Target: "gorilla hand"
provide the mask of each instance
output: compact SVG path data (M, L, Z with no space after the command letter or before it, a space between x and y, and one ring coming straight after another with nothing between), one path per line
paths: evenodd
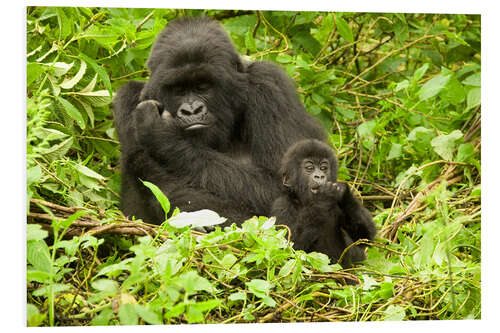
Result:
M319 189L318 194L322 194L328 197L330 197L336 201L339 202L341 201L346 191L348 191L346 183L338 182L333 182L327 181L326 183L322 185Z
M133 113L134 121L136 128L136 135L138 140L141 141L147 136L151 136L153 132L158 132L175 126L176 121L164 107L160 102L150 99L151 100L146 100L139 103Z

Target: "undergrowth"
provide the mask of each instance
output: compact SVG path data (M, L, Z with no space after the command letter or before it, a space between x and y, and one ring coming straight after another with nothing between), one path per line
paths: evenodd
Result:
M481 319L481 93L480 16L468 15L290 12L100 8L27 7L27 279L27 318L29 326L265 322ZM119 210L119 148L109 104L115 89L128 80L147 80L145 65L153 40L166 23L179 15L209 15L221 21L242 55L253 60L264 59L280 63L298 84L298 93L305 106L330 132L329 142L339 155L339 179L349 183L372 213L379 231L364 263L346 271L328 261L326 255L293 250L288 228L276 224L272 217L256 217L239 226L234 225L203 234L186 227L175 228L168 221L158 227L125 218ZM159 192L165 211L175 210ZM200 223L211 217L197 217Z

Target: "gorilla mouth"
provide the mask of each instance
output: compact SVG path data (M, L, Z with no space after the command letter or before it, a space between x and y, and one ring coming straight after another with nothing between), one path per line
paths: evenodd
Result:
M310 189L313 194L317 194L319 190L319 185L314 185L316 186L312 186L311 189Z
M210 123L192 123L194 124L189 124L185 127L184 128L185 131L194 131L202 129L211 127L212 124Z

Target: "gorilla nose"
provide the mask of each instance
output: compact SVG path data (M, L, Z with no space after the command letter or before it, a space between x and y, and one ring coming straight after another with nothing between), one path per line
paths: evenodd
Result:
M206 106L202 102L196 101L192 103L184 103L179 107L178 112L178 116L181 117L188 117L202 114L207 111L206 110Z
M321 184L322 183L326 180L325 175L322 175L316 174L312 176L314 177L313 178L316 182Z

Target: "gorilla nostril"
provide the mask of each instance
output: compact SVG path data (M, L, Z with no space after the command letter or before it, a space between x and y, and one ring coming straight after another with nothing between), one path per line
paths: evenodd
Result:
M198 106L194 111L193 114L195 115L203 112L205 108L203 105Z

